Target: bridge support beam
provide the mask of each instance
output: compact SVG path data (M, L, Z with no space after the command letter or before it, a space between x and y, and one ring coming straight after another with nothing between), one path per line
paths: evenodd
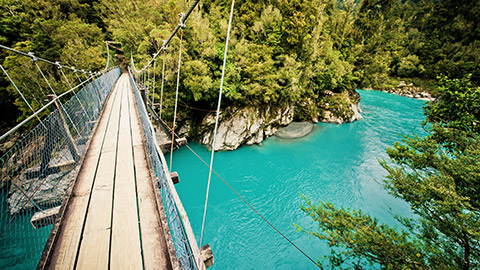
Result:
M214 258L213 253L208 243L201 248L201 257L204 263L206 268L207 268L213 265L214 263Z
M40 228L53 224L59 212L60 208L60 206L56 206L58 207L51 208L40 212L36 212L32 217L30 221L33 227L36 229Z
M171 175L172 182L175 184L179 183L179 176L177 172L172 172Z
M57 100L53 103L55 104L52 109L55 108L57 109L61 119L61 123L57 123L63 127L64 134L69 149L75 162L77 163L79 159L79 152L76 146L75 141L72 136L67 123L64 115L60 105L59 104ZM48 99L51 100L55 99L56 97L52 95L48 95Z
M163 153L168 152L169 153L172 142L171 140L167 140L169 141L160 142L159 145ZM176 144L174 145L179 147L182 146L187 145L188 142L186 138L182 137L175 140Z

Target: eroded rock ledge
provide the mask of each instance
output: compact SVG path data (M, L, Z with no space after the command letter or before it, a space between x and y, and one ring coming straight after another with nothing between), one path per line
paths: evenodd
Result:
M259 144L266 138L276 133L279 127L288 125L293 121L294 111L294 106L285 106L283 107L248 107L239 109L237 108L230 108L221 114L216 141L214 147L215 151L222 150L233 150L244 144L248 145ZM200 135L199 141L205 145L211 145L212 141L212 135L215 122L214 114L208 114L203 120L198 131Z
M275 135L276 136L280 138L287 139L292 139L301 138L309 134L313 129L313 124L309 122L293 122L288 125L288 126L280 128Z
M390 89L382 90L385 92L391 93L407 97L412 98L428 101L433 101L435 97L432 97L430 93L424 91L423 88L414 86L414 84L412 83L406 84L405 81L400 81L398 85L397 86Z
M262 141L275 134L279 129L292 123L295 117L295 106L291 105L285 105L281 106L273 106L245 107L241 108L235 107L229 107L220 113L219 124L218 131L214 147L215 151L235 150L242 145L246 145L261 144ZM313 117L312 122L325 122L341 124L347 122L351 122L362 118L358 104L361 97L357 96L350 98L348 94L332 94L333 99L331 103L323 103L318 105L320 110L317 117ZM204 145L209 146L212 144L212 135L215 124L215 113L207 113L201 120L185 122L179 129L178 134L181 136L185 136L192 140L198 141Z

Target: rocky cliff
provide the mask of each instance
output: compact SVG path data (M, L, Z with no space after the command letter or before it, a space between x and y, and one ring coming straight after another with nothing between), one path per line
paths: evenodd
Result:
M259 107L229 108L222 112L220 116L217 136L214 150L233 150L244 144L251 145L260 143L266 138L274 134L280 127L288 125L293 121L294 113L294 107L290 105L279 107L271 107L265 106ZM212 141L212 135L215 123L215 113L209 113L203 119L199 126L193 129L198 134L197 138L203 145L211 145Z
M220 115L219 122L218 131L214 148L216 151L229 150L234 150L244 144L248 145L259 144L265 139L275 134L280 127L286 126L294 121L296 109L294 105L284 105L282 106L273 106L245 107L241 108L235 107L230 107L222 111ZM327 99L323 99L317 105L319 111L312 116L312 122L324 122L342 124L340 123L351 122L362 118L358 104L360 98L358 94L353 96L347 93L334 94L330 93ZM182 136L189 137L190 140L196 140L209 147L212 143L212 135L215 123L215 113L208 113L200 120L194 121L190 120L183 123L180 127L178 133Z

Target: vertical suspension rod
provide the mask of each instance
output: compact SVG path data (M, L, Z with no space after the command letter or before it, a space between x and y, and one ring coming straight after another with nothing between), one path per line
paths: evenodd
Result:
M179 55L178 62L177 82L176 89L176 94L175 101L174 116L172 129L172 133L170 157L170 166L169 170L171 173L172 167L173 153L173 149L175 137L176 118L177 114L178 97L179 85L180 78L181 58L182 53L183 33L183 29L185 25L183 23L182 29L180 35ZM182 20L184 15L182 15L182 18L179 25L181 25L183 20Z
M161 85L160 102L160 107L159 116L161 120L162 118L162 114L163 98L164 84L165 74L166 56L166 48L164 51L162 67L162 78Z
M37 62L36 63L36 58L31 54L33 62L34 62L37 68L46 82L47 82L47 84L53 93L56 98L57 96L57 95L53 89L49 82L40 68ZM77 134L81 134L80 133L75 124L72 120L69 114L64 107L62 101L61 103L59 99L59 103L61 107L65 112L68 118L72 124L74 128L77 132Z
M74 96L77 100L81 107L87 117L90 122L91 120L91 119L83 105L77 95L75 91L73 91ZM63 76L63 77L66 81L70 89L72 89L72 87L70 83L63 70L61 65L58 65L58 67L60 71Z
M217 132L218 128L219 116L221 105L222 93L224 81L226 65L228 49L229 42L232 22L234 6L234 0L232 0L229 21L226 40L222 71L220 88L219 93L217 108L216 115L216 120L213 135L211 150L211 156L208 180L207 187L205 204L204 211L202 226L200 242L199 248L201 249L203 240L205 223L206 217L210 186L213 164Z

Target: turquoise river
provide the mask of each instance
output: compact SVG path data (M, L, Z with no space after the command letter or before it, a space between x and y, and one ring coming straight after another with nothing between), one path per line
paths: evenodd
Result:
M219 152L215 154L214 169L249 202L272 223L298 246L316 260L330 252L325 243L296 230L295 223L306 229L316 229L316 224L299 209L304 202L300 195L304 195L314 201L330 201L339 206L360 209L378 218L381 222L400 227L393 217L396 213L407 217L412 215L407 204L389 195L374 179L381 180L385 173L377 159L387 159L385 150L401 139L401 134L424 134L420 123L424 120L422 107L425 102L376 91L361 90L361 105L364 119L343 125L329 124L318 124L309 135L300 139L289 140L272 137L264 141L263 145L245 146L230 152ZM215 262L211 269L316 269L313 264L262 220L216 176L212 176L210 194L203 242L211 245ZM173 153L173 170L180 174L180 182L176 187L187 213L198 243L200 239L208 173L208 168L185 147ZM191 142L190 146L206 160L210 161L210 154L205 147Z

